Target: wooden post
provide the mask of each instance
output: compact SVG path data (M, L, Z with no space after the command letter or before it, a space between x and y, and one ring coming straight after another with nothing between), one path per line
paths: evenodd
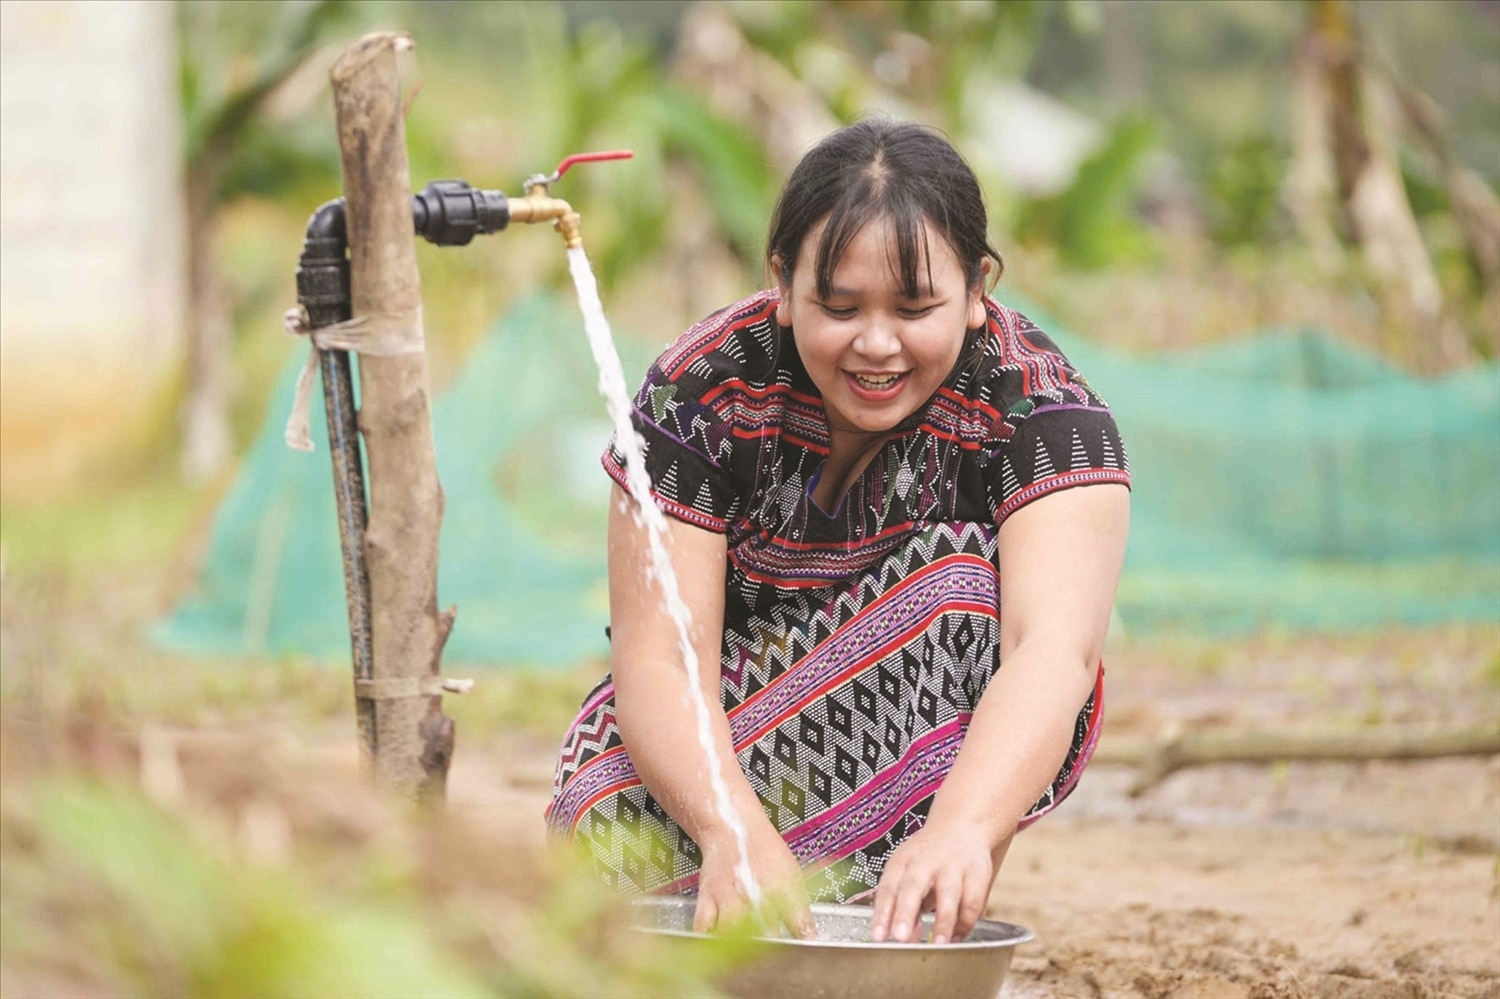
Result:
M368 455L369 517L364 543L370 581L373 679L356 682L356 698L374 705L373 745L366 761L378 783L404 797L442 799L455 736L452 720L443 715L438 680L441 654L453 623L453 609L440 613L435 605L439 534L444 505L431 433L428 379L423 338L408 162L396 56L412 44L407 36L389 31L367 34L342 54L331 70L346 208L353 318L366 318L387 347L359 357L361 400L359 423Z

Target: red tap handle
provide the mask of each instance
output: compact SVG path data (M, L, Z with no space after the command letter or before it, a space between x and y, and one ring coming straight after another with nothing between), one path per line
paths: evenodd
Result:
M563 159L554 174L554 178L559 178L567 172L574 164L581 163L633 158L633 150L615 150L596 152L582 153L570 155Z

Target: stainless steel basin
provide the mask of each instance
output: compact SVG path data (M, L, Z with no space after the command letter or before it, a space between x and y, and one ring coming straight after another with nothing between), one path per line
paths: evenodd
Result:
M740 997L802 999L905 999L919 997L979 997L993 999L1000 991L1016 946L1034 939L1032 931L1009 923L981 919L964 942L948 944L873 942L869 935L870 906L815 904L811 908L818 932L815 940L765 938L764 955L738 970L722 984L729 994ZM705 937L690 931L696 899L682 895L633 899L630 908L633 926L641 931L684 939L686 946ZM932 916L923 916L923 939L931 933Z

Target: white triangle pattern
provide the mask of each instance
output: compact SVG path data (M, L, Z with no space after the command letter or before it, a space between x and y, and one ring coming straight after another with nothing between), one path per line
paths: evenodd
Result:
M1085 449L1078 430L1075 426L1072 435L1072 446L1070 458L1070 470L1075 472L1089 469L1091 464Z
M1056 473L1050 456L1042 440L1039 436L1036 440L1036 451L1034 471L1032 478L1034 482L1043 478L1051 476Z
M1008 456L1002 458L1002 489L1006 497L1013 495L1020 490L1020 482L1012 466Z
M671 500L681 502L678 493L679 489L676 464L672 463L668 467L664 475L654 484L657 490Z

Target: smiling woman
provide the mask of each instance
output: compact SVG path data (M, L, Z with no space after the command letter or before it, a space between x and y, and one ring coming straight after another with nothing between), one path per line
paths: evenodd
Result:
M985 295L983 281L1001 262L987 241L982 195L970 169L941 136L915 125L869 120L828 136L794 170L776 211L767 255L778 285L719 311L683 334L651 368L634 404L656 502L669 514L672 561L692 615L704 691L721 708L712 721L724 780L748 835L749 865L784 921L797 933L811 932L806 900L875 901L874 938L912 939L921 910L935 911L933 940L961 939L978 918L1012 835L1070 793L1094 748L1102 712L1101 648L1125 545L1129 477L1123 446L1104 402L1033 323ZM728 822L710 806L709 777L684 698L682 657L646 564L644 532L618 489L609 522L613 672L588 696L562 747L548 821L555 834L582 842L604 880L626 891L699 893L694 925L703 930L740 913L748 900ZM622 484L621 452L606 452L605 471Z
M861 229L848 244L824 294L812 278L814 247L827 222L804 239L796 268L773 256L780 297L776 312L777 324L792 330L797 352L810 379L819 387L831 440L829 459L813 488L813 499L825 510L832 508L899 423L924 406L953 371L966 338L962 331L983 326L985 310L979 283L966 281L960 261L944 240L922 242L925 282L912 289L904 287L890 249L898 244L890 220L878 220Z

